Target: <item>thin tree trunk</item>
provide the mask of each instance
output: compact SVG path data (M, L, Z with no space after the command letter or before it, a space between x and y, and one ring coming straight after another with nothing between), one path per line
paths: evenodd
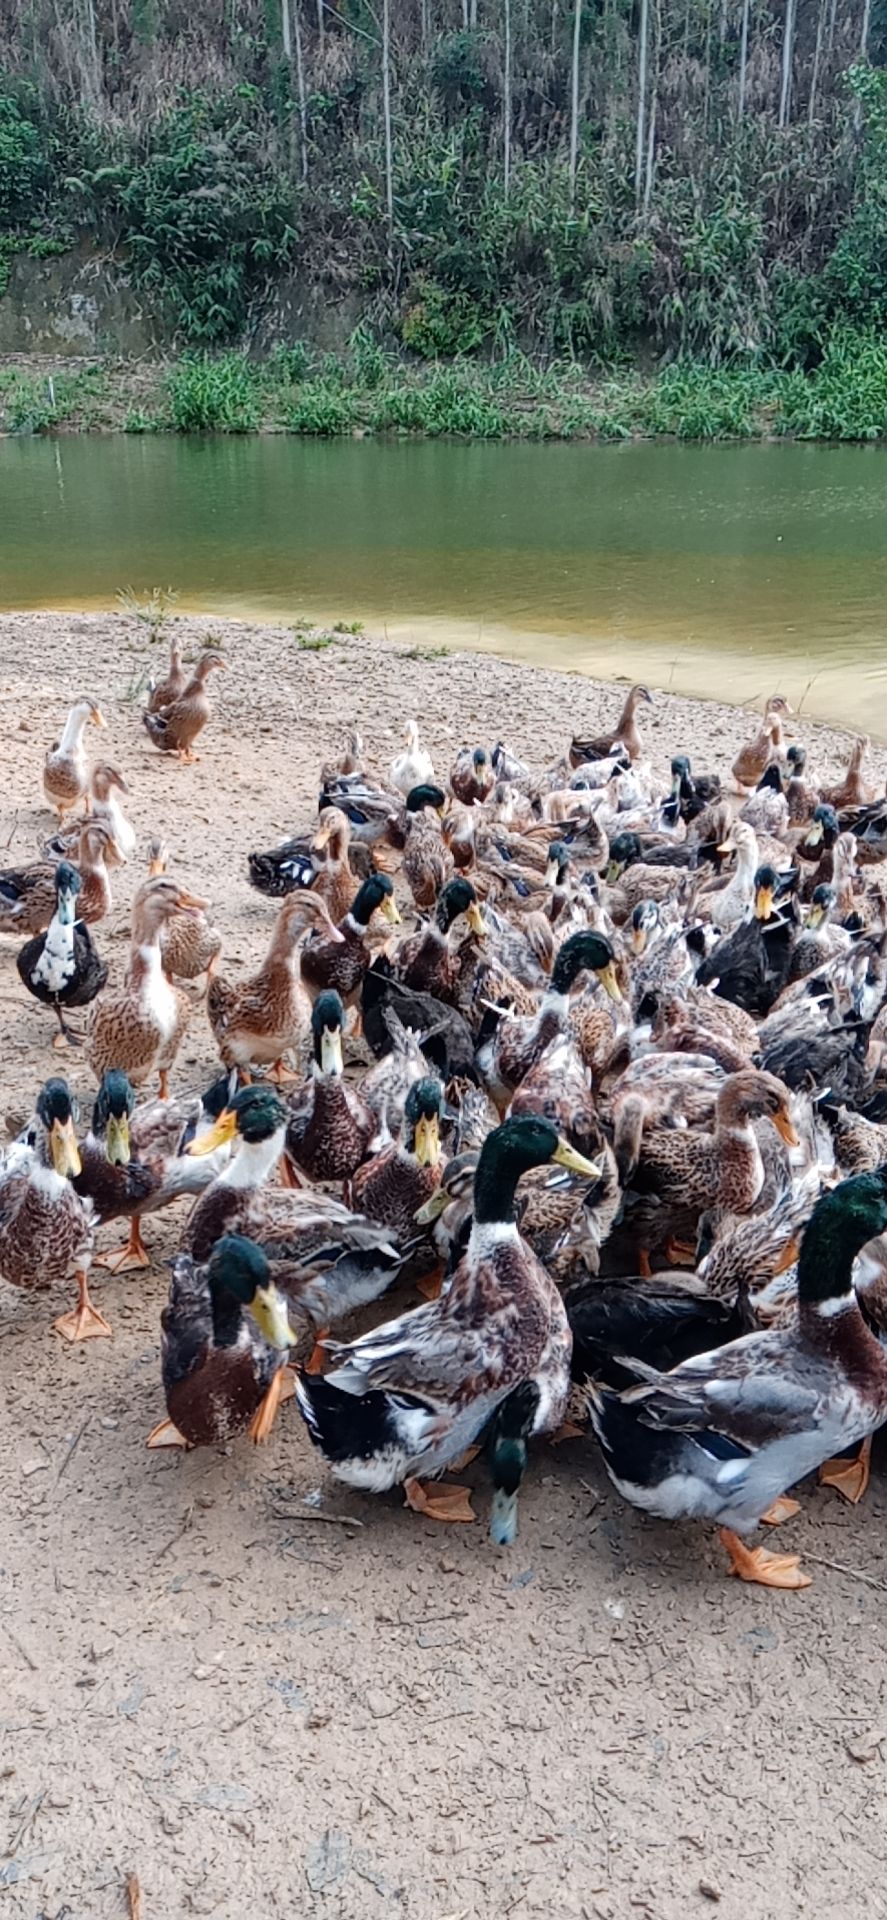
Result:
M656 120L657 120L662 22L661 10L657 7L654 25L654 49L652 82L647 141L643 203L644 220L648 218L652 194L654 167Z
M712 0L708 0L706 11L706 21L704 63L703 130L705 147L707 151L711 87L711 50L712 28Z
M830 60L833 52L836 26L837 0L830 0L830 6L828 36L828 53Z
M295 58L300 138L301 179L307 181L308 173L307 101L301 28L298 0L283 0L283 8L285 15L292 6L292 35L295 52Z
M503 111L504 115L503 168L504 194L508 195L510 188L511 162L511 117L512 65L511 0L504 0L504 94Z
M469 0L462 0L462 20L463 28L466 32L469 27Z
M795 0L786 0L783 42L782 75L778 125L781 130L788 126L790 117L793 50L795 15Z
M421 0L420 25L420 42L423 53L427 49L429 30L429 23L428 0Z
M471 31L475 31L477 27L477 0L470 0L469 11L469 26Z
M318 42L318 49L320 54L323 55L325 46L325 29L324 0L316 0L317 10Z
M645 118L647 77L649 0L641 0L639 40L638 94L635 153L635 178L634 182L636 207L640 205L645 151Z
M550 54L552 59L554 58L557 44L558 4L558 0L552 0L551 9L550 40Z
M822 59L825 21L826 0L821 0L818 9L808 108L808 123L812 126L815 121L817 89Z
M871 13L871 0L864 0L862 27L860 45L860 56L863 61L868 60L868 43Z
M582 0L574 0L573 40L572 49L570 143L569 154L569 199L571 213L574 205L578 149L579 103L579 69L581 14Z
M79 35L82 77L88 98L93 104L97 101L100 89L99 76L99 63L94 0L80 0L81 30Z
M721 4L719 24L718 39L719 49L723 49L726 41L728 6L728 0L721 0Z
M393 179L390 80L390 0L383 0L382 23L382 78L385 151L386 206L389 234L393 231Z
M740 124L743 122L745 106L747 75L749 20L750 0L743 0L741 27L739 80L738 109L737 117Z

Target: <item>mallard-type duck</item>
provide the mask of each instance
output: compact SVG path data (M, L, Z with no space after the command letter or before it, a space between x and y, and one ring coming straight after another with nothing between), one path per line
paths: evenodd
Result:
M736 853L736 863L732 872L709 881L697 896L696 911L722 933L727 933L735 926L749 917L753 910L755 894L755 874L761 863L756 831L746 822L737 819L731 828L728 840L723 843L722 851Z
M740 818L751 826L760 834L766 833L779 837L786 832L789 822L788 802L784 788L782 768L777 760L768 766L750 797L742 806Z
M572 935L558 952L550 984L533 1016L501 1017L490 1038L479 1046L477 1058L478 1069L499 1110L503 1112L516 1088L556 1036L564 1030L568 1019L570 990L582 971L593 972L610 997L618 1003L622 998L616 977L612 944L603 936L590 932Z
M822 800L836 809L865 807L876 800L876 790L873 784L865 778L863 770L870 743L868 736L862 735L856 738L852 745L845 774L839 782L822 790Z
M821 798L820 790L806 778L807 756L806 749L799 743L792 743L787 750L787 774L785 790L791 829L801 827L811 820L815 809Z
M395 1134L402 1122L406 1098L411 1086L428 1075L428 1062L422 1050L423 1031L404 1025L392 1007L385 1007L382 1016L390 1046L360 1080L360 1095L379 1126L386 1126Z
M837 892L833 886L821 882L815 889L800 932L793 946L789 965L788 982L792 983L806 977L824 964L844 956L852 943L853 935L837 919Z
M310 999L301 981L304 962L303 936L314 931L326 952L345 947L345 935L334 927L324 902L312 892L301 892L289 897L279 910L266 956L256 973L236 983L217 975L208 982L207 1015L224 1066L237 1067L248 1077L254 1066L271 1067L272 1076L282 1083L294 1077L283 1064L283 1054L300 1047L308 1032L310 1017Z
M679 1275L659 1274L646 1278L610 1276L573 1287L564 1295L573 1339L572 1372L579 1384L593 1380L601 1386L621 1390L634 1384L634 1361L656 1366L663 1371L743 1336L750 1330L748 1309L710 1296Z
M433 785L421 784L410 790L401 819L404 844L402 866L403 874L415 904L421 910L431 909L441 889L453 872L453 857L443 837L442 820L446 802L442 789Z
M764 1520L786 1517L777 1504L786 1490L831 1457L863 1440L887 1419L887 1355L862 1318L852 1283L852 1263L864 1245L887 1228L887 1177L883 1170L848 1179L818 1201L803 1237L798 1266L798 1316L796 1328L754 1333L663 1373L635 1361L632 1369L641 1382L620 1396L595 1387L589 1390L590 1413L610 1476L623 1497L648 1512L672 1519L691 1517L718 1523L733 1574L762 1585L796 1588L811 1584L797 1557L748 1548L741 1538Z
M585 738L573 737L569 751L570 766L576 768L588 761L601 759L619 750L623 751L632 762L641 760L644 750L638 723L638 709L643 704L653 704L653 696L645 686L635 685L629 691L615 729L611 732Z
M464 805L471 806L482 805L489 797L496 783L496 776L489 753L484 746L463 747L457 755L450 770L449 783L454 797Z
M689 756L683 754L672 757L670 768L673 779L677 777L679 784L679 809L681 819L688 825L696 821L707 808L720 802L722 795L722 783L719 774L694 772Z
M181 641L174 634L170 638L170 651L169 664L166 676L159 681L149 680L147 710L151 713L159 713L176 702L184 692L188 678L183 665Z
M301 1092L290 1100L290 1114L286 1137L286 1151L289 1159L313 1180L342 1181L353 1175L365 1156L375 1129L374 1117L357 1090L344 1079L343 1041L345 1010L338 992L330 991L319 994L310 1012L313 1043L313 1074Z
M732 772L737 789L741 792L755 787L772 761L782 757L784 748L783 718L791 712L788 703L780 696L773 696L766 703L763 725L741 750L733 763Z
M703 986L711 985L715 993L752 1013L766 1014L774 1004L788 976L797 932L797 921L790 901L784 900L781 912L774 914L774 900L780 889L780 877L769 865L762 865L755 871L753 916L737 925L716 944L697 970L697 982Z
M89 817L108 828L105 856L108 866L123 866L135 851L136 837L134 829L124 813L116 794L128 794L128 787L119 769L107 761L93 766L89 781L89 800L87 810ZM80 828L76 824L57 832L44 843L43 852L47 859L75 858L80 842Z
M327 807L322 810L318 827L314 833L290 839L266 853L250 853L248 862L250 882L257 890L273 897L282 897L299 888L312 888L324 900L335 923L349 911L360 884L360 878L351 865L350 852L351 830L347 815L339 808Z
M182 763L191 763L200 758L193 751L194 743L210 718L211 710L206 684L209 675L216 670L226 671L226 663L218 652L208 649L203 652L182 692L168 705L155 711L147 710L142 713L143 724L155 745L164 753L176 753Z
M538 1114L549 1120L559 1132L588 1157L598 1154L602 1135L592 1085L592 1075L581 1055L569 1028L554 1037L538 1059L533 1063L516 1088L508 1107L508 1115Z
M392 1012L403 1026L421 1036L419 1044L428 1063L445 1081L455 1076L474 1076L475 1043L471 1028L461 1012L430 995L406 987L394 977L390 961L383 955L376 958L364 976L361 989L361 1014L364 1038L377 1058L383 1058L392 1048L389 1019Z
M417 1476L438 1477L484 1435L510 1395L525 1389L526 1403L507 1444L494 1437L490 1454L494 1490L491 1535L498 1545L511 1544L517 1532L517 1498L529 1434L555 1431L563 1417L569 1391L570 1339L564 1307L555 1285L519 1234L514 1217L515 1191L522 1172L553 1160L584 1174L596 1172L543 1120L527 1118L506 1123L491 1134L481 1150L474 1185L474 1219L468 1247L439 1298L380 1327L349 1345L329 1344L333 1368L327 1376L303 1374L297 1379L297 1396L311 1436L340 1480L376 1493L404 1481L425 1512L447 1517Z
M198 1267L188 1254L179 1253L173 1262L169 1299L161 1315L161 1367L168 1417L152 1429L147 1447L223 1445L246 1428L256 1443L267 1439L284 1392L286 1356L299 1337L290 1324L286 1301L274 1283L267 1259L260 1248L242 1236L228 1234L217 1243L206 1264Z
M455 996L461 973L460 957L454 945L454 931L462 917L478 940L485 938L486 928L473 884L462 876L445 883L438 897L432 918L423 929L399 944L394 959L398 977L407 987L432 994L446 1002Z
M67 862L61 861L56 870L56 910L47 931L28 940L16 956L17 970L24 986L40 1003L53 1008L60 1026L52 1044L57 1047L79 1044L80 1038L65 1022L64 1010L89 1005L106 984L109 970L100 957L86 926L77 918L77 902L82 886L80 874Z
M414 788L423 784L433 784L435 780L434 766L430 753L421 745L418 722L411 718L407 723L405 733L406 747L392 761L389 772L390 786L405 796Z
M173 912L164 924L161 937L161 949L164 969L169 977L192 981L205 974L208 982L214 976L223 938L204 910L192 905L186 913ZM134 896L133 912L137 913L155 880L168 871L168 849L162 840L154 838L148 848L148 878Z
M47 930L55 912L57 903L56 880L58 859L0 871L0 932L39 933ZM86 924L95 924L111 910L112 898L106 860L109 843L109 831L106 824L87 818L79 825L77 863L81 885L78 901L78 919Z
M439 1188L443 1169L439 1131L443 1090L439 1081L427 1076L413 1083L406 1096L400 1137L376 1150L353 1174L350 1191L351 1202L361 1212L404 1241L415 1230L416 1214Z
M205 1095L150 1101L137 1108L135 1092L125 1072L113 1068L103 1075L94 1104L90 1131L79 1146L80 1171L72 1180L76 1191L91 1202L99 1225L119 1218L131 1221L127 1244L113 1252L95 1257L93 1264L117 1273L150 1269L152 1261L141 1239L141 1218L184 1196L197 1196L217 1175L230 1157L228 1148L219 1148L214 1155L197 1159L187 1154L186 1147L213 1124L232 1090L225 1078Z
M228 1232L241 1233L261 1246L272 1265L275 1278L302 1326L319 1329L336 1323L352 1311L377 1299L393 1281L401 1259L391 1232L354 1211L328 1193L316 1189L273 1186L268 1183L284 1152L289 1113L271 1087L247 1087L236 1093L215 1124L187 1149L198 1158L236 1141L236 1151L227 1166L195 1204L185 1226L185 1247L196 1261L207 1260L217 1240Z
M168 1077L189 1020L190 1005L185 995L171 984L164 971L161 946L163 929L170 917L179 912L203 912L206 902L186 892L172 879L162 875L152 883L133 918L129 966L122 986L106 988L91 1009L88 1025L87 1058L98 1081L112 1067L120 1067L135 1085L141 1085L156 1071L162 1098L168 1094Z
M764 1170L759 1143L752 1122L759 1117L768 1119L788 1146L799 1144L791 1114L789 1089L769 1073L750 1069L727 1076L716 1097L714 1130L667 1128L644 1130L632 1184L639 1193L652 1192L667 1202L696 1207L698 1213L718 1202L738 1214L751 1212L764 1184Z
M83 696L74 702L69 712L61 738L48 750L43 767L43 789L50 807L56 812L60 821L87 795L89 772L84 736L88 723L104 729L106 723L96 702L89 697Z
M331 933L317 932L301 951L301 980L311 998L324 991L333 990L339 993L346 1006L354 1005L360 994L361 984L373 957L367 940L370 924L377 910L389 925L401 924L391 881L386 874L376 873L363 882L348 912Z
M95 1228L92 1205L75 1192L70 1179L80 1171L80 1160L75 1131L76 1110L66 1081L56 1076L45 1083L38 1096L34 1118L23 1141L15 1143L0 1164L0 1276L9 1284L26 1291L42 1291L75 1278L78 1289L78 1307L53 1322L57 1331L70 1341L111 1335L111 1328L89 1299L88 1282Z

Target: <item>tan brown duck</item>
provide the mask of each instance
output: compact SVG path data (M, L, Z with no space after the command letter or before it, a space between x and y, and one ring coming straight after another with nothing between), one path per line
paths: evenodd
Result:
M440 892L432 917L426 926L399 944L393 960L399 980L411 988L430 993L445 1001L452 1001L456 996L463 970L455 935L460 921L464 921L478 940L483 940L486 928L473 885L462 876L447 882Z
M733 778L739 791L755 788L772 760L781 758L784 742L783 719L791 710L782 696L773 696L768 700L763 724L749 742L741 748L732 767Z
M441 888L453 872L454 860L442 834L442 816L446 799L441 789L433 785L423 784L411 789L400 824L403 832L404 844L402 871L416 906L423 910L431 909Z
M340 1181L348 1179L362 1163L375 1129L375 1118L357 1090L344 1078L343 1039L345 1011L339 994L325 991L315 1000L310 1017L314 1052L313 1073L303 1089L290 1100L285 1150L290 1160L314 1181Z
M111 1335L111 1328L89 1301L88 1283L96 1220L91 1203L75 1193L70 1178L81 1170L74 1125L75 1111L68 1085L61 1077L47 1080L37 1099L35 1115L24 1139L13 1144L0 1161L0 1279L26 1292L43 1291L75 1279L78 1287L78 1307L55 1322L56 1330L69 1340Z
M187 911L201 912L206 903L188 893L169 877L161 876L147 886L133 914L130 959L123 985L106 989L92 1007L88 1025L87 1058L98 1081L115 1066L125 1072L134 1085L142 1085L154 1072L158 1073L161 1099L168 1096L168 1077L187 1026L191 1004L184 993L172 985L164 971L161 947L164 927L175 914Z
M340 994L346 1006L355 1004L372 958L368 937L371 920L378 909L389 924L399 924L400 918L394 898L391 880L385 874L373 873L361 886L351 908L334 930L328 916L329 931L322 931L302 950L301 979L312 1000L321 992L332 989Z
M253 1066L270 1067L274 1078L281 1082L296 1077L283 1066L283 1055L304 1043L310 1023L310 1001L300 977L305 955L300 944L307 933L314 932L326 952L345 945L345 936L333 926L325 903L311 891L290 895L279 910L265 960L254 975L235 983L217 975L209 980L206 1011L224 1066L240 1068L248 1081Z
M472 749L464 746L457 755L450 772L449 781L453 796L464 805L471 806L482 804L487 800L496 783L496 777L490 756L486 748L479 746Z
M144 711L142 715L143 723L151 738L162 752L177 753L181 762L190 763L200 757L193 753L194 743L210 718L211 709L205 684L211 672L226 669L226 664L220 654L208 649L201 656L190 679L179 696L158 712Z
M842 779L834 785L823 789L821 799L836 809L864 806L874 801L878 793L872 782L866 779L863 770L870 743L868 736L863 735L854 739L845 773Z
M29 867L10 868L0 872L0 932L37 934L47 929L56 910L56 878L58 859L33 863ZM80 825L76 863L82 884L77 897L77 919L93 925L105 917L113 904L106 861L112 841L109 827L99 820L86 819Z
M653 696L644 685L635 685L629 691L616 727L611 731L587 738L573 737L569 751L570 766L575 768L588 761L607 757L621 747L631 761L642 759L644 748L638 723L638 710L641 704L653 704Z
M170 655L168 671L165 677L158 682L150 684L147 711L151 713L159 713L176 702L183 695L188 679L182 660L181 642L176 636L172 636L170 642Z
M426 1075L411 1085L404 1104L401 1137L382 1146L356 1170L350 1186L350 1202L366 1216L405 1240L415 1232L417 1212L429 1202L440 1186L443 1168L439 1130L442 1096L441 1082Z
M751 1211L764 1186L764 1164L752 1121L761 1117L769 1119L788 1146L799 1144L791 1116L789 1090L772 1075L750 1069L728 1076L717 1096L713 1131L689 1128L653 1129L643 1133L632 1184L637 1193L655 1193L664 1203L696 1208L699 1212L716 1204L742 1215Z
M106 724L99 708L91 698L85 696L78 699L70 709L61 738L47 752L43 772L43 787L46 798L61 820L87 795L89 775L84 736L88 723L103 728Z
M164 969L169 976L192 981L206 973L207 981L214 975L223 937L204 911L192 905L186 913L173 913L164 926L161 938L161 947ZM148 878L135 895L133 910L150 889L153 880L167 871L168 849L160 839L153 839L148 848Z
M123 866L135 851L136 839L135 830L125 815L117 795L128 793L127 785L118 767L102 761L94 766L90 775L87 811L93 820L107 826L110 836L106 852L107 863L111 866ZM45 843L44 850L47 857L77 859L80 826L76 823L57 833Z

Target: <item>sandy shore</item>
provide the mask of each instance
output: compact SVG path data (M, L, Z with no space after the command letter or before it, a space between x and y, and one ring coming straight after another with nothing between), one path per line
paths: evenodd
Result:
M180 1219L172 1214L146 1223L156 1270L129 1280L97 1277L96 1297L115 1327L115 1341L69 1350L52 1334L47 1301L0 1295L0 1724L4 1852L0 1873L9 1911L32 1920L96 1920L125 1913L125 1877L140 1875L146 1920L298 1914L338 1919L491 1920L494 1915L676 1920L717 1907L726 1920L801 1914L825 1903L853 1915L885 1913L876 1807L884 1761L854 1759L854 1742L879 1726L887 1658L873 1624L887 1579L883 1453L860 1511L812 1489L790 1535L817 1577L806 1595L767 1593L726 1580L710 1537L650 1523L615 1499L590 1441L536 1452L522 1499L520 1543L499 1554L477 1526L450 1530L331 1485L291 1409L267 1450L177 1457L144 1453L144 1436L161 1411L157 1321ZM245 855L311 820L318 767L355 719L384 767L414 713L442 771L460 742L501 737L532 762L553 759L571 734L604 726L622 702L619 688L474 655L427 658L369 636L342 637L320 652L301 650L288 630L184 617L177 624L188 650L217 635L231 670L211 683L217 707L196 768L172 766L153 750L139 720L140 687L166 655L131 618L32 614L0 616L1 863L29 860L52 823L42 804L39 767L74 694L96 696L110 724L91 743L125 772L141 848L158 831L169 842L173 871L213 900L225 937L223 970L237 974L263 950L275 909L246 885ZM1 1118L17 1126L56 1060L51 1021L19 988L12 941L0 940ZM749 714L658 694L648 733L657 762L684 748L701 768L730 766ZM122 966L139 859L115 879L115 908L96 938L115 970ZM199 1085L216 1061L199 1009L179 1061L178 1084ZM800 724L815 774L838 772L847 737ZM352 1516L351 1527L289 1516L322 1482L325 1514ZM87 1110L93 1083L79 1061L70 1074Z

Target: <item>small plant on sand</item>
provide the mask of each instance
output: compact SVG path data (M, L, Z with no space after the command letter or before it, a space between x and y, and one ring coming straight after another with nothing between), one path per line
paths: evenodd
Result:
M116 598L122 611L148 629L149 639L154 643L160 638L162 629L176 617L174 609L178 598L178 592L170 587L153 587L144 598L140 598L131 586L117 591Z
M364 623L358 620L350 622L339 620L332 627L332 634L343 636L360 636L364 631Z
M309 632L294 630L295 645L298 651L318 652L326 650L334 644L334 637L333 633Z
M437 646L418 644L410 648L401 651L401 657L408 660L419 661L431 661L446 657L449 649L443 645Z

